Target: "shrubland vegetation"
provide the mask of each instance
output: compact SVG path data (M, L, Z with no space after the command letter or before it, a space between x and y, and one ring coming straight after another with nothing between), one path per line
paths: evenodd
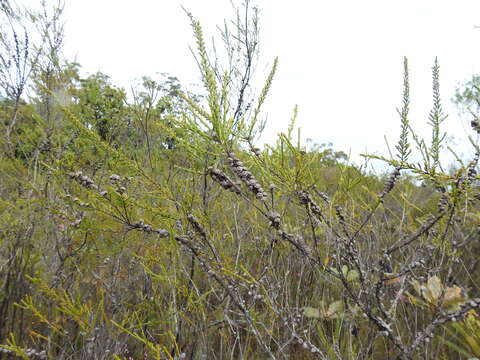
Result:
M263 127L261 110L277 70L276 59L260 93L254 96L251 85L259 45L257 10L247 2L237 9L236 17L223 29L224 56L208 50L200 24L188 12L196 44L195 56L205 91L199 94L189 93L176 78L166 76L162 82L145 77L129 97L103 73L81 78L78 65L62 58L63 32L61 7L26 13L5 0L0 2L3 18L1 39L0 80L3 98L0 104L0 359L459 359L480 356L479 234L478 147L472 137L472 156L468 163L456 162L454 171L444 171L442 120L438 62L433 63L433 106L428 118L433 133L430 139L419 138L409 124L409 84L407 59L404 63L403 101L399 109L399 140L390 157L375 157L392 168L384 177L368 174L364 167L350 164L345 154L323 146L305 146L294 130L296 110L290 126L273 145L258 146ZM471 82L457 93L458 103L473 104L479 100ZM472 135L480 129L474 117ZM410 161L413 152L421 162Z

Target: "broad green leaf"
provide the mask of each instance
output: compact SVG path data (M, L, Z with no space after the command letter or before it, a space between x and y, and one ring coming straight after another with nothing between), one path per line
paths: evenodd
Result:
M320 310L316 308L310 307L304 307L303 310L303 316L309 318L320 318Z
M424 294L425 299L432 303L436 303L442 292L443 288L441 281L437 276L433 276L428 279L427 285L427 289Z
M338 314L343 311L343 301L342 303L341 299L330 304L327 311L323 314L323 317L326 319L333 319L337 318Z
M355 270L350 270L352 271L349 271L346 277L347 281L352 282L357 281L359 277L359 273Z

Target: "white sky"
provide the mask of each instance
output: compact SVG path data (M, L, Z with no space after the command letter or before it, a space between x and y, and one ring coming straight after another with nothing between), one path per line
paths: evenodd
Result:
M411 94L411 124L423 135L430 138L426 123L431 104L431 69L435 56L439 57L441 90L444 110L450 115L443 128L457 139L461 152L472 153L466 142L466 135L471 134L467 117L460 119L450 100L457 83L480 71L480 28L480 0L364 0L306 1L259 0L260 13L261 61L257 75L264 79L275 56L279 56L279 67L264 114L269 116L264 140L271 143L277 133L286 130L294 105L299 104L298 124L302 129L302 135L320 143L332 142L337 150L350 151L354 159L358 159L357 154L366 151L387 155L384 134L393 148L398 138L400 125L395 109L402 105L403 55L409 58ZM144 75L166 72L178 77L185 84L200 83L199 74L189 49L194 42L189 22L180 5L185 7L201 22L207 39L216 34L215 26L233 14L228 0L66 0L66 54L69 59L77 58L86 73L102 71L111 77L113 82L128 89L132 82Z

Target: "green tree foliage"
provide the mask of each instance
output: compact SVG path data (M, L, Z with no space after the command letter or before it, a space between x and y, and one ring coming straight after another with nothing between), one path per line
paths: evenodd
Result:
M454 96L452 100L459 108L462 112L466 112L473 117L472 124L477 133L480 133L480 124L479 120L480 112L480 75L473 75L472 78L457 88L455 92Z
M125 90L116 88L110 84L108 76L101 73L97 73L85 79L80 80L80 88L75 92L75 96L78 100L78 110L79 116L87 127L94 129L97 133L101 140L111 144L118 138L119 134L125 126L124 118L126 95Z
M471 79L457 87L453 99L454 103L463 109L471 108L474 113L478 113L480 106L479 100L480 90L480 75L473 75Z

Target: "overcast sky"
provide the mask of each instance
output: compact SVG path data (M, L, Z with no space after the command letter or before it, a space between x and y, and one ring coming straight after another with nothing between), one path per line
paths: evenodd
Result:
M393 147L398 138L400 124L395 108L401 105L402 95L403 57L408 56L410 67L411 99L411 123L420 133L429 138L426 122L431 105L431 69L435 56L439 58L441 90L444 108L449 115L443 128L454 136L462 153L471 153L465 139L469 132L469 118L459 117L451 99L456 85L480 71L480 23L480 0L372 0L298 1L265 0L257 2L260 9L261 63L256 74L262 79L266 77L273 58L279 56L279 69L264 113L268 118L265 140L271 143L277 133L286 129L295 104L299 105L298 123L305 138L312 138L316 143L332 142L337 150L351 151L353 157L366 150L372 153L387 154L384 135ZM66 54L71 59L76 58L87 74L101 71L110 76L115 84L128 88L133 81L144 75L166 72L178 77L184 84L200 83L199 74L189 49L194 42L188 19L182 9L181 4L201 22L207 39L216 34L215 26L233 14L228 0L138 0L134 2L125 0L66 0Z

